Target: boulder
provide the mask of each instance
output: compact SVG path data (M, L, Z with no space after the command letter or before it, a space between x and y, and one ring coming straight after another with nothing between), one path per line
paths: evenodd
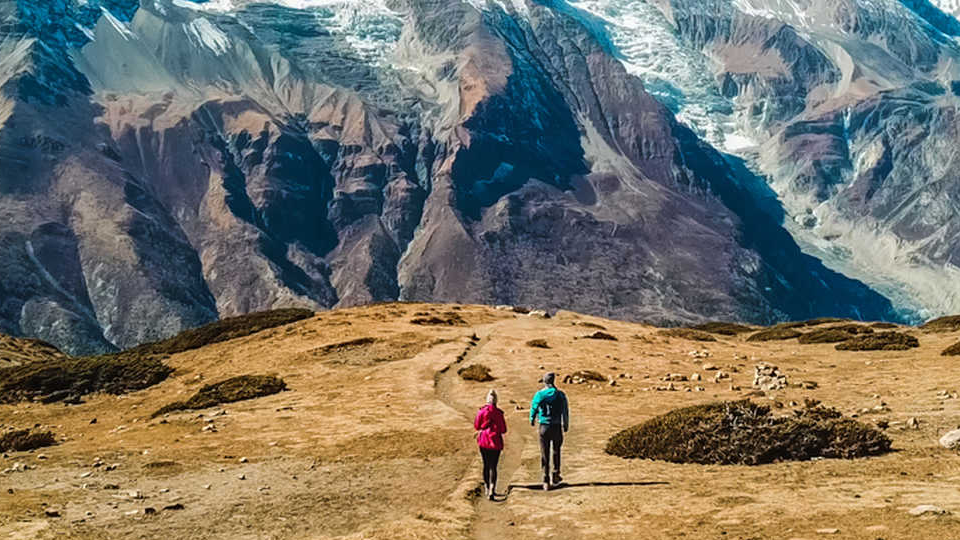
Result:
M960 428L949 432L942 436L939 441L940 445L947 449L956 450L960 450Z

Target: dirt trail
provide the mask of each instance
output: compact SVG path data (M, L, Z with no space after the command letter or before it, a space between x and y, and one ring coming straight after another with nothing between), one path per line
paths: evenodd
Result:
M521 467L521 459L525 447L533 442L531 434L524 424L508 430L504 437L505 447L500 459L496 502L482 497L475 503L476 515L473 528L473 537L479 540L508 538L511 533L509 523L513 522L513 517L506 503L510 496L511 486L517 472ZM479 355L494 333L496 325L486 328L475 346L469 347L463 359L452 363L446 371L438 374L436 381L436 396L445 404L462 413L467 420L472 422L476 413L475 405L456 400L455 387L458 375L457 370L462 366L468 365ZM480 463L478 458L473 464L479 471Z

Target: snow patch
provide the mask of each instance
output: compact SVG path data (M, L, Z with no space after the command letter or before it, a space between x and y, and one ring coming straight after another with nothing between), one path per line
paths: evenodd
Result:
M214 52L218 56L224 54L230 50L231 44L229 37L205 18L198 18L183 26L189 38L196 44L207 48Z
M126 40L134 40L138 37L132 32L127 24L119 20L110 13L110 11L105 8L101 8L104 17L117 32Z

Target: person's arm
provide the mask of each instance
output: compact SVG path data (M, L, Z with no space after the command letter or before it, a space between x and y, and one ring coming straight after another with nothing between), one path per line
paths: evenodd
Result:
M480 431L483 424L484 409L480 409L475 418L474 425L475 431Z
M507 426L504 415L501 411L500 416L500 422L502 430L501 429L501 434L505 434L507 431Z
M539 392L533 397L531 404L529 416L529 420L532 427L535 423L536 417L537 415L541 397Z
M561 394L563 395L563 409L562 418L563 428L564 432L568 431L569 427L569 402L567 399L565 394Z

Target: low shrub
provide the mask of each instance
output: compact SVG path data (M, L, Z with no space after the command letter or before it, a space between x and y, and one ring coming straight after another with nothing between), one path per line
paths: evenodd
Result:
M426 326L466 326L468 325L467 321L458 314L453 312L448 312L439 316L419 317L415 318L410 321L411 324Z
M691 327L694 329L720 335L735 336L744 333L752 332L754 329L748 326L739 324L719 321L713 321Z
M658 331L658 335L666 337L670 337L674 338L705 342L713 342L717 341L715 337L709 333L691 328L672 328Z
M836 350L845 351L874 351L881 350L888 351L907 350L911 348L919 347L919 341L916 337L900 332L890 331L863 335L854 337L844 342L837 344Z
M885 322L875 322L869 325L875 329L895 329L899 327L899 325L893 323Z
M943 350L941 353L942 356L960 356L960 341Z
M751 335L747 340L753 342L760 342L780 340L786 340L796 338L802 335L802 333L792 328L773 327L768 329L760 331Z
M460 375L462 379L470 381L482 382L486 382L494 380L494 378L491 374L490 368L481 364L474 364L458 370L458 375Z
M800 336L797 341L801 344L810 344L837 343L846 341L858 335L871 334L875 331L868 327L862 325L850 324L829 328L817 329Z
M584 339L604 340L613 341L619 340L614 336L608 333L600 331L598 331L584 337Z
M803 325L809 327L818 326L826 324L845 322L849 321L849 319L845 319L830 317L819 317L821 318L816 318L805 321L803 321Z
M204 386L193 396L185 401L171 403L163 407L154 413L154 417L175 411L205 409L222 404L257 398L275 394L287 389L286 384L281 378L270 376L243 375L235 377L216 383Z
M534 339L526 342L527 347L538 348L548 349L550 348L548 344L545 339Z
M223 319L197 328L186 330L175 336L158 342L145 344L126 351L130 353L149 354L174 354L200 348L204 346L248 336L264 330L293 323L312 317L316 313L306 309L291 308L254 313Z
M756 465L784 461L803 461L815 458L840 458L849 459L882 454L890 450L891 440L874 428L842 416L838 411L817 406L796 411L794 417L775 417L769 407L744 400L733 402L720 402L678 409L618 433L609 440L605 450L609 454L625 458L653 459L679 463Z
M943 333L956 331L960 330L960 315L953 315L938 318L931 320L920 326L921 329L930 332Z
M27 451L49 446L56 444L55 436L52 432L46 431L32 431L28 429L11 431L0 435L0 452L16 452Z
M146 388L165 380L173 370L153 356L131 352L91 357L42 360L22 365L0 369L0 403L14 403L25 400L38 399L45 402L61 401L96 392L105 392L111 394L121 394Z

